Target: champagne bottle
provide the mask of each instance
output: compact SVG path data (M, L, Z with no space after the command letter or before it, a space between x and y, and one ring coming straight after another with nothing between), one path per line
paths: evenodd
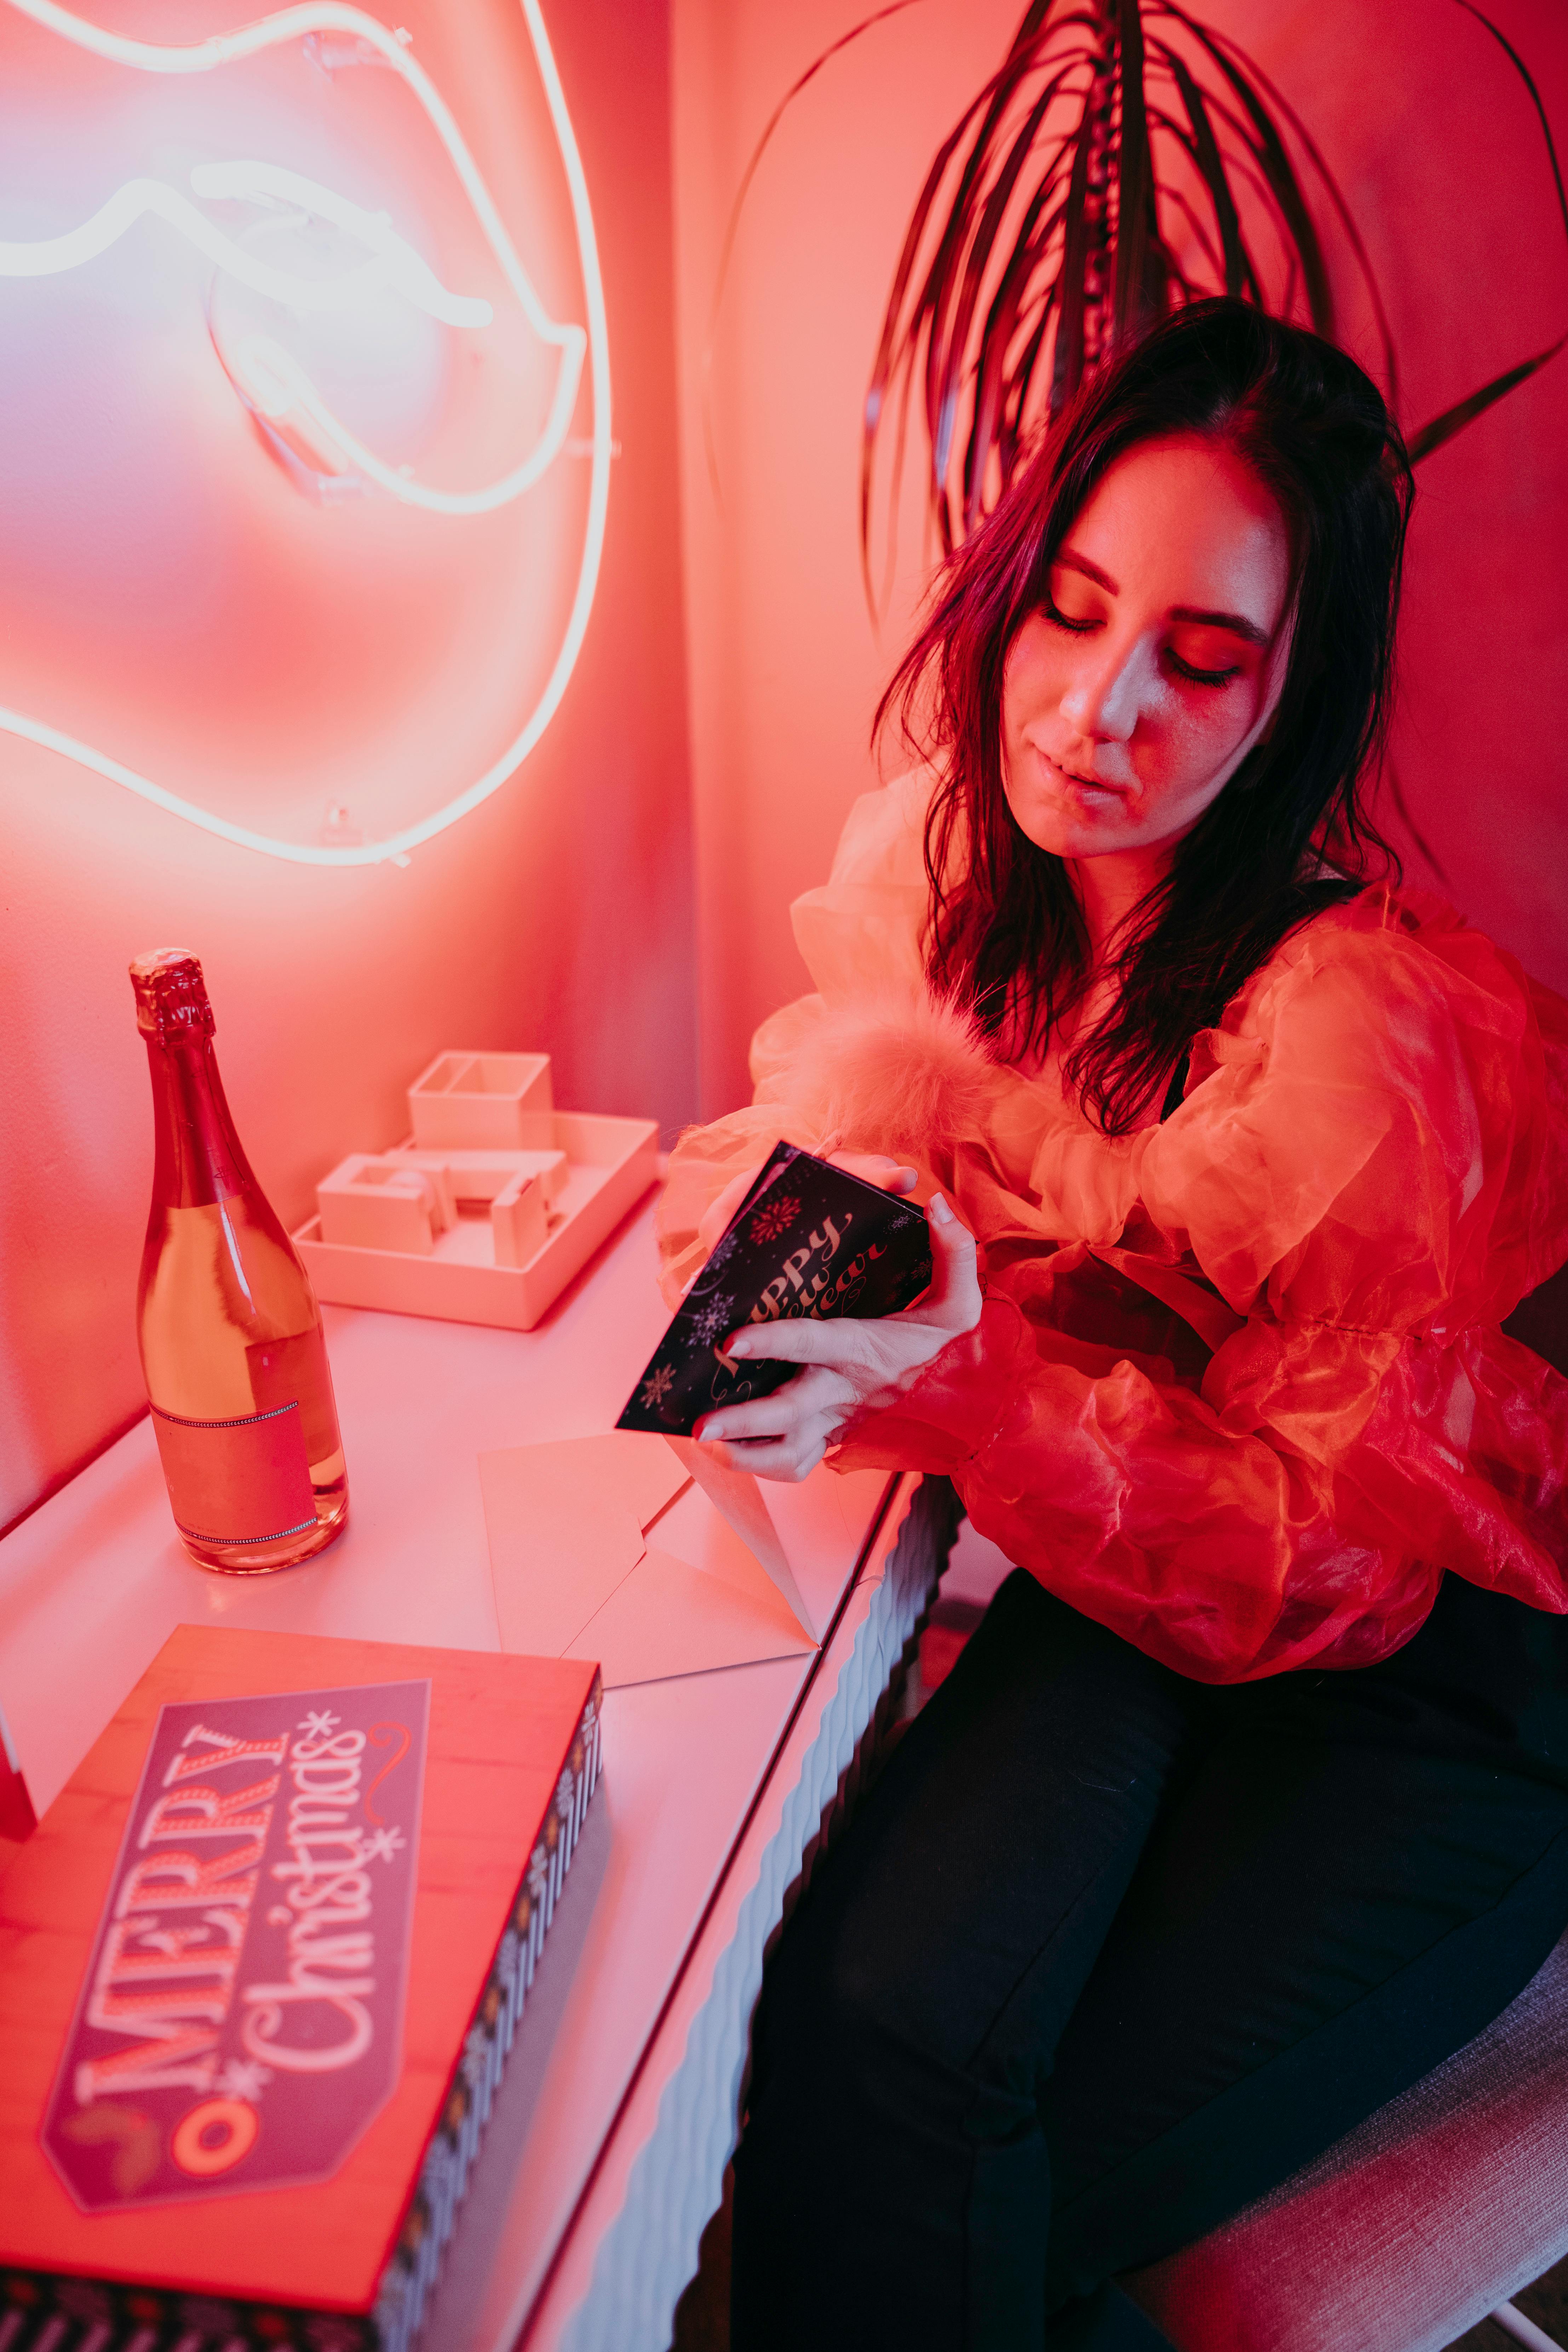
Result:
M155 1156L153 1199L138 1290L138 1337L155 1433L176 1525L187 1550L203 1566L237 1575L289 1567L326 1548L347 1525L347 1481L318 1304L302 1265L248 1166L224 1096L211 1041L216 1027L200 966L193 953L169 950L140 956L130 965L139 1025L147 1045L154 1103Z

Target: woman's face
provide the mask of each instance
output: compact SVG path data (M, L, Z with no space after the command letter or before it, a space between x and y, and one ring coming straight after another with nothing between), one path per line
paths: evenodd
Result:
M1110 467L1070 528L1050 576L1048 604L1026 619L1009 652L1004 681L1004 781L1009 805L1024 834L1042 849L1072 860L1170 846L1197 821L1265 730L1279 698L1288 654L1289 542L1279 509L1248 469L1225 445L1188 436L1139 445Z

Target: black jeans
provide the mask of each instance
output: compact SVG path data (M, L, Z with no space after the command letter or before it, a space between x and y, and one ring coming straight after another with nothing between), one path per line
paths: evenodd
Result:
M1166 2339L1107 2282L1202 2235L1279 2181L1478 2033L1527 1983L1568 1923L1568 1656L1564 1623L1447 1578L1431 1620L1396 1658L1358 1673L1305 1673L1215 1690L1162 1668L1016 1573L1007 1580L952 1675L904 1736L790 1922L770 1963L756 2026L748 2116L736 2160L732 2305L733 2352L957 2352L959 2347L1161 2346Z

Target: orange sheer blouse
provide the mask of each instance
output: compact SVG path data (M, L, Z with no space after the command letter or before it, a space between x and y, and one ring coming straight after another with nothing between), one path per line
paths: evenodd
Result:
M928 784L910 777L856 803L827 884L795 904L795 933L818 990L765 1022L753 1043L754 1105L680 1139L659 1214L665 1285L673 1301L717 1238L740 1181L777 1141L893 1151L920 1164L922 1196L940 1182L981 1244L985 1307L976 1332L949 1346L893 1404L850 1425L834 1460L951 1474L977 1528L1069 1603L1188 1676L1223 1683L1306 1666L1359 1666L1395 1650L1426 1618L1445 1570L1552 1612L1568 1611L1568 1381L1498 1328L1521 1297L1568 1259L1568 1007L1438 900L1377 887L1310 920L1285 941L1194 1045L1184 1101L1168 1118L1120 1139L1100 1136L1053 1079L998 1066L924 998L921 945L928 902L921 842Z

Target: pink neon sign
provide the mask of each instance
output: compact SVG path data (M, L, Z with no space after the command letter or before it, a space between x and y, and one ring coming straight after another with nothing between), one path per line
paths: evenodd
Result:
M211 272L204 301L210 345L258 434L319 495L363 493L406 514L408 530L485 527L480 554L514 584L541 567L534 545L498 564L494 531L513 510L524 532L559 536L564 506L557 492L541 513L536 499L564 455L588 458L586 499L565 525L580 546L563 614L550 621L519 597L510 645L535 639L528 709L500 743L481 748L477 719L465 748L479 768L430 783L440 803L412 815L405 803L384 832L388 697L379 691L364 776L338 754L324 798L353 808L362 839L248 823L216 786L210 802L69 726L66 710L0 707L0 730L40 744L219 837L295 862L332 866L400 859L490 795L526 759L557 709L581 646L599 570L611 455L607 335L593 226L582 166L537 0L521 0L521 16L562 167L584 310L583 320L558 318L541 294L449 106L403 37L359 8L310 0L237 31L179 46L140 40L90 23L46 0L7 0L10 9L75 51L147 83L218 77L225 101L203 125L202 152L181 154L179 170L135 171L47 234L0 236L0 318L26 282L81 283L101 304L104 287L195 257ZM303 140L282 116L284 154L234 151L253 125L229 130L237 67L282 55L335 86L347 68L385 67L415 104L472 217L468 273L484 276L482 287L430 260L398 204L364 202L339 167L300 169ZM377 415L399 419L422 381L438 390L466 369L501 371L528 351L529 399L513 399L510 449L492 429L469 436L484 463L426 468L378 442ZM367 524L366 608L390 595L398 541ZM496 734L495 689L489 679L483 725ZM461 577L462 555L447 550L448 576ZM144 740L151 730L136 710L132 732ZM585 400L588 429L573 425Z

